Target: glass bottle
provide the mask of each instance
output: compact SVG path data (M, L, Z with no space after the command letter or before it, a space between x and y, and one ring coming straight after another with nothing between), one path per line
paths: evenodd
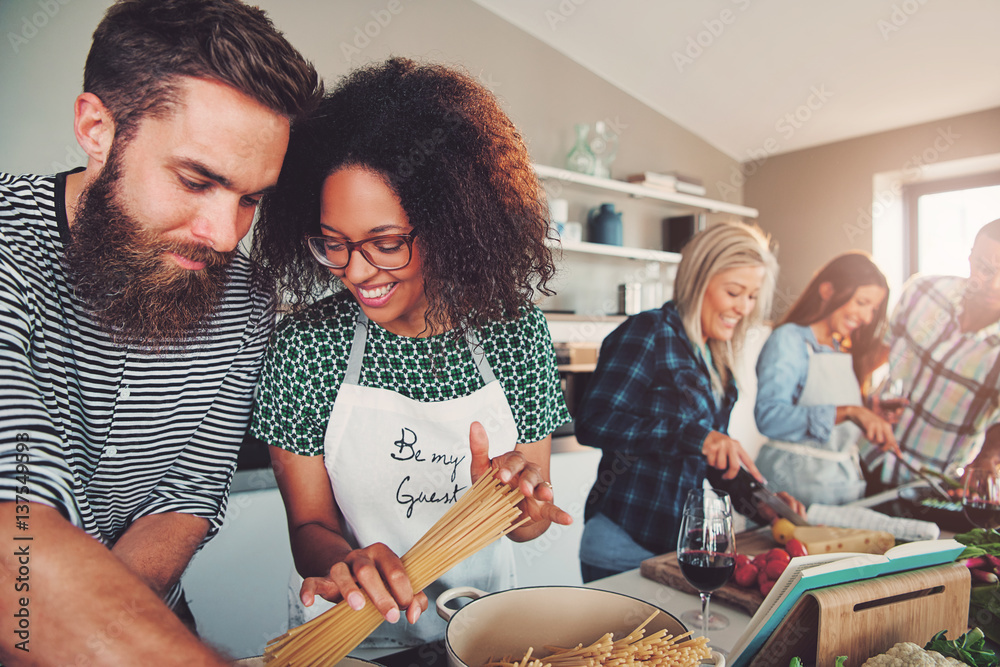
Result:
M568 154L566 160L566 168L569 170L590 175L594 175L595 163L595 157L589 145L587 140L590 128L588 124L575 124L576 136L576 140L574 145Z
M619 138L604 121L596 121L594 128L594 137L590 142L591 152L595 155L594 175L603 178L611 178L610 168L616 156L619 143Z

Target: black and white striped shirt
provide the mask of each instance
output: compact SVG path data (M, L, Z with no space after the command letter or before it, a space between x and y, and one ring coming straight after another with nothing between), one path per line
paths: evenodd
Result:
M68 231L65 209L65 176L14 176L0 173L0 501L38 502L57 508L72 523L111 547L138 517L165 512L189 513L209 520L211 538L221 525L239 447L247 425L263 351L274 324L273 305L266 292L252 287L249 261L239 254L232 265L230 283L210 326L211 334L176 351L154 353L113 343L71 293L62 262ZM30 515L23 523L1 529L26 536L31 532Z

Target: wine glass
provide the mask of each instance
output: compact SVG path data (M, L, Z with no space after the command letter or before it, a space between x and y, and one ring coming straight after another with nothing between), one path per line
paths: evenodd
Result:
M709 602L711 593L725 584L733 574L735 567L735 542L733 530L733 513L730 498L727 493L713 489L698 488L690 491L685 502L677 547L678 563L684 577L699 593L701 600L701 610L691 610L681 615L682 620L691 624L699 624L703 635L707 636L708 631L723 629L729 625L729 620L723 614L709 614Z
M962 501L964 512L969 521L980 528L993 529L1000 527L1000 469L993 467L969 467L964 470L964 492Z
M879 384L874 394L878 403L878 410L885 419L891 423L896 423L899 417L899 413L908 403L905 393L903 378L894 378L887 374Z
M891 424L898 422L900 413L909 403L906 397L906 391L903 385L903 378L895 378L890 374L886 374L873 393L875 400L874 411Z

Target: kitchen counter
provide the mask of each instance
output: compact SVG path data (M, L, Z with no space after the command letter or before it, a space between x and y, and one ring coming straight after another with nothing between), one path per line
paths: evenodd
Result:
M587 587L620 593L648 602L677 617L686 611L700 608L700 598L668 587L642 576L638 568L586 584ZM376 661L387 667L444 667L447 663L442 641L401 652L393 653L371 649L367 650L356 650L350 654L358 658ZM749 616L742 611L721 603L713 602L710 609L714 613L720 612L730 619L730 625L724 630L710 631L709 637L712 648L726 655L736 642L750 620ZM696 634L700 634L700 629L688 627ZM434 613L432 608L426 613Z
M700 599L696 596L674 589L642 576L638 568L586 584L586 586L623 594L648 602L677 617L689 610L700 608ZM444 667L447 663L443 643L439 642L400 653L388 654L384 651L354 651L353 656L377 661L387 667ZM708 632L711 647L727 656L750 621L750 616L743 610L713 599L711 609L713 613L723 613L729 620L728 628ZM857 505L870 507L882 505L896 497L897 489L856 502ZM951 537L953 532L944 530L941 537ZM700 634L700 628L689 627L695 634ZM917 482L907 486L920 487L923 482Z

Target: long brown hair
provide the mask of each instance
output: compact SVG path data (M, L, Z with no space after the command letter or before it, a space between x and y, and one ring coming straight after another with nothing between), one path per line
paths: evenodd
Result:
M831 260L815 274L803 292L778 324L791 323L807 326L822 320L848 302L860 287L877 286L885 289L888 295L888 286L885 276L868 254L860 251L851 251L840 255ZM842 341L843 346L850 349L855 374L862 388L866 389L872 372L880 363L881 344L887 321L887 296L882 301L871 322L856 329L848 341ZM820 286L824 283L832 284L833 292L832 297L825 301L820 294Z

